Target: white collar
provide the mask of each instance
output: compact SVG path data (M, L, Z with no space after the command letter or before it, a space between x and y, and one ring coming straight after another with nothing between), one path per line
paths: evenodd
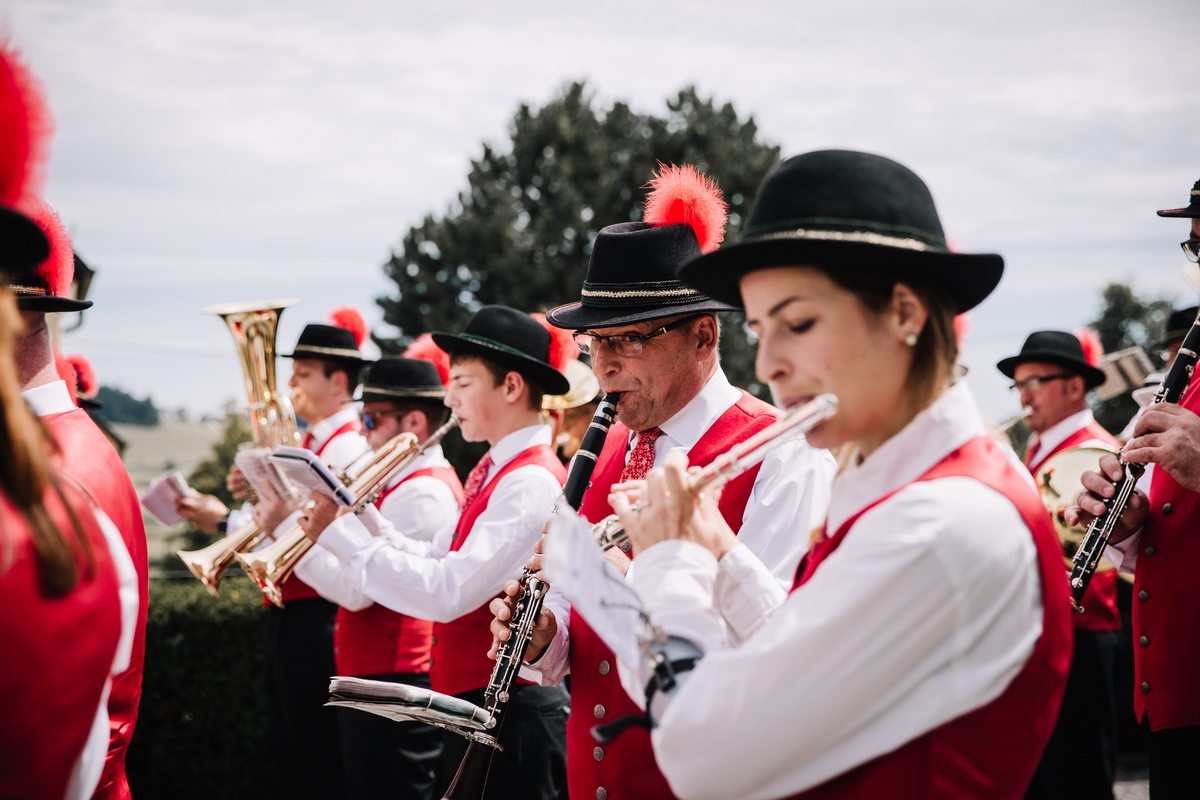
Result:
M663 433L689 452L716 420L733 406L741 396L740 391L731 385L722 370L718 368L696 396L672 417L659 426Z
M493 463L493 469L498 469L507 464L523 451L537 445L550 445L552 440L552 428L547 425L537 424L519 429L508 434L501 439L489 450Z
M64 380L58 380L22 391L22 396L36 415L42 417L73 410L77 408Z
M965 382L961 381L945 392L928 408L916 415L908 425L881 445L860 464L848 464L833 484L826 531L831 535L848 519L879 498L915 480L968 441L988 432L972 395Z
M357 420L359 413L356 406L352 404L347 406L330 416L310 426L309 431L313 437L311 448L314 452L322 448L344 424Z
M1064 419L1053 425L1037 436L1039 447L1038 455L1043 457L1051 452L1070 436L1093 422L1094 418L1091 410L1087 408Z

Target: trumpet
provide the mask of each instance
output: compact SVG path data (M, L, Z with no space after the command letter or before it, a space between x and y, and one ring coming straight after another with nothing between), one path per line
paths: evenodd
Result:
M374 501L390 479L430 448L438 444L445 435L458 426L459 420L453 413L449 420L418 446L412 433L401 433L383 445L361 469L357 470L348 485L356 500L350 510L359 515ZM282 607L282 586L292 574L299 562L315 544L299 525L293 525L274 544L257 551L234 553L244 570L258 585L267 599L277 606Z
M694 495L721 486L762 461L766 456L791 439L793 435L806 433L835 414L838 407L837 397L831 394L822 394L805 404L789 408L778 421L738 444L706 466L691 472L688 481L688 489ZM593 525L590 532L604 551L616 547L629 551L629 539L617 515L613 514ZM636 512L646 507L645 501L640 501L631 508Z
M294 300L235 303L208 307L204 311L221 317L233 337L246 387L252 437L256 446L274 449L281 445L298 445L299 439L295 416L289 400L276 390L275 354L277 329L282 310L294 304ZM230 535L200 550L176 552L187 567L205 586L214 597L219 596L219 583L227 569L233 564L235 554L257 546L267 534L251 521Z
M1031 416L1033 412L1032 407L1023 406L1021 414L1015 416L993 429L992 434L992 438L997 438L1005 434L1011 429Z

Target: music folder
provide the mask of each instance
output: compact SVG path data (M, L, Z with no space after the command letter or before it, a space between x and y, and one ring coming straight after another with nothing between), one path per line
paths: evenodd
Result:
M317 492L332 499L341 506L348 507L353 506L357 498L320 459L315 453L305 448L282 446L273 451L268 460L273 464L306 495Z

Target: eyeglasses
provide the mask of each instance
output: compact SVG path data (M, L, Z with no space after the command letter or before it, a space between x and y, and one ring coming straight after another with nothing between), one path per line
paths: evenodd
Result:
M1200 241L1191 239L1181 243L1181 247L1189 261L1196 263L1200 262Z
M632 333L608 335L604 336L583 331L575 331L573 335L575 343L584 354L591 354L596 346L603 340L617 357L637 356L641 354L646 342L676 329L697 318L700 315L692 315L645 334Z
M1043 384L1053 380L1073 378L1075 376L1071 373L1058 373L1054 374L1041 376L1034 376L1021 381L1016 381L1008 387L1012 390L1021 391L1028 389L1031 391L1037 391Z
M361 419L364 428L368 431L374 430L379 420L386 416L402 416L404 412L396 410L381 410L362 414Z

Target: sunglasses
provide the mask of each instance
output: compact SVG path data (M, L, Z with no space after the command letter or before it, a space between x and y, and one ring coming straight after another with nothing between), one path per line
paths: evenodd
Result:
M1196 263L1200 262L1200 241L1191 239L1181 243L1181 247L1189 261Z

